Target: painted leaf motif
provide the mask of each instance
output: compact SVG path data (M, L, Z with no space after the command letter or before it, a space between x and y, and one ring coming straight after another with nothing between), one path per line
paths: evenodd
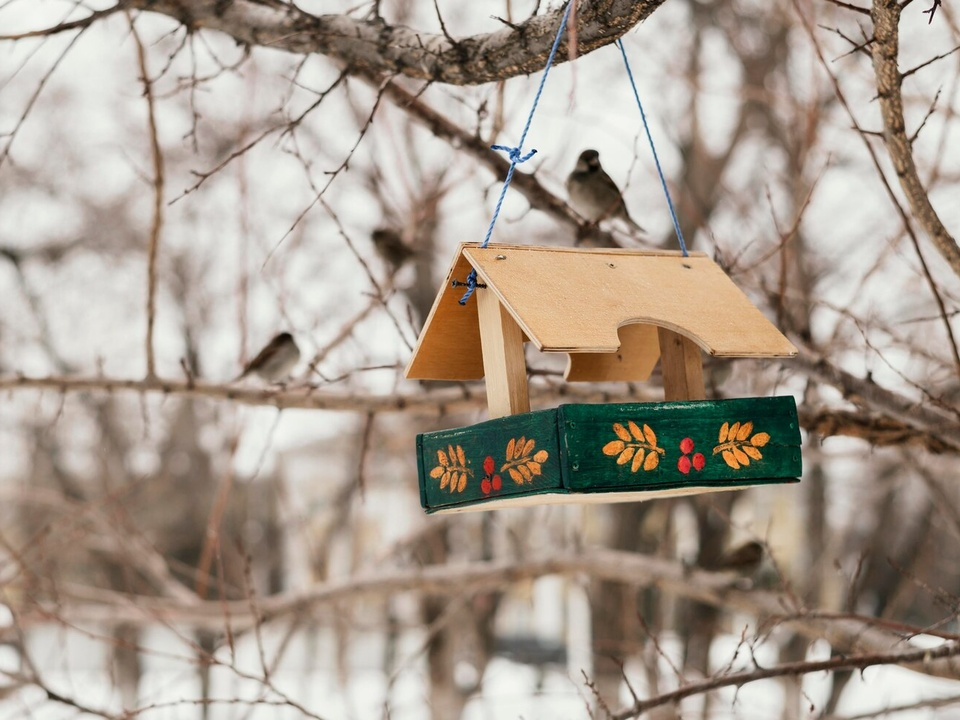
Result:
M654 452L650 452L647 456L643 464L644 471L652 471L658 466L659 462L659 457L658 453Z
M431 478L440 480L440 490L449 488L450 492L461 492L465 489L469 477L473 475L473 471L468 466L466 455L461 445L455 446L450 443L446 449L437 449L437 455L438 465L430 470L429 474Z
M718 438L718 442L722 443L726 442L728 436L728 432L729 426L727 422L724 422L721 427L719 433Z
M718 434L720 442L713 450L713 455L720 454L724 461L730 468L736 470L750 465L751 461L757 462L762 460L763 456L759 449L767 444L770 440L770 434L763 432L753 434L754 424L751 420L731 423L723 423Z
M762 455L760 450L753 446L748 444L744 444L741 448L744 453L748 456L754 460L762 460Z
M517 467L526 482L532 481L532 474L529 469L526 465L521 465Z
M535 440L531 438L525 444L519 456L523 457L531 454L535 446Z
M525 436L521 436L517 441L514 448L514 453L512 459L518 459L522 456L524 448L527 442Z
M507 444L506 453L506 459L509 460L513 458L514 449L516 442L514 438L511 438Z
M611 457L616 456L617 464L623 466L630 464L630 472L636 473L642 468L646 469L655 468L659 462L659 456L664 454L665 450L657 446L657 435L650 426L644 423L638 423L632 420L626 420L625 423L612 423L612 429L618 439L607 442L601 449L602 453Z
M734 456L739 464L743 466L748 466L750 462L749 458L739 447L735 446L732 449Z
M646 440L649 444L655 447L657 443L657 436L649 425L644 424L642 430L643 428L643 433Z
M740 465L731 450L727 449L722 451L721 455L726 464L733 469L736 470L740 468Z
M620 423L613 423L612 427L616 435L623 441L628 442L632 439L629 431Z
M549 456L549 453L545 450L540 450L533 456L533 460L538 463L545 463Z
M533 476L538 476L542 474L542 464L536 461L532 461L527 464L527 467Z
M623 451L626 446L623 440L615 440L609 442L602 448L602 452L606 455L611 456L618 455Z
M513 468L509 468L508 473L513 481L517 484L523 484L523 478L517 469Z

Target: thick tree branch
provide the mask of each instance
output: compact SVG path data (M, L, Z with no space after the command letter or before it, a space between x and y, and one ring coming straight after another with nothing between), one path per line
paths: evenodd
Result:
M873 0L871 14L874 25L874 48L872 55L882 119L884 126L883 138L900 183L910 205L913 215L929 235L938 250L956 274L960 277L960 247L944 226L932 205L920 179L912 153L912 144L906 132L901 91L902 77L898 68L898 56L899 48L898 25L902 8L899 0Z
M342 63L349 72L383 76L402 74L413 78L455 85L474 85L530 74L543 69L565 7L497 31L452 40L444 34L420 33L408 27L387 25L381 18L357 19L343 15L313 15L281 0L191 0L134 0L129 7L171 16L191 29L202 28L224 32L243 44L273 48L297 54L322 54ZM659 7L665 0L581 0L577 10L577 55L583 55L615 41ZM555 59L558 65L571 57L564 41Z
M476 410L486 403L485 389L480 383L388 395L333 391L315 386L294 386L283 388L254 388L237 385L205 382L191 378L180 380L157 378L140 380L104 377L52 376L46 377L0 376L0 391L16 389L31 389L65 393L103 392L110 393L122 391L166 395L194 399L205 398L218 401L229 401L247 405L294 409L330 410L362 413L407 412L424 417ZM537 383L531 387L531 399L568 399L573 402L653 401L653 393L620 384L603 387L565 384L555 387Z
M387 395L360 392L346 393L310 385L281 388L254 388L230 384L202 382L192 378L177 380L159 378L139 380L117 378L63 376L31 377L17 376L0 377L0 390L33 389L65 393L126 391L235 402L248 405L364 413L405 412L423 417L433 417L479 409L487 402L484 387L479 383ZM839 390L846 399L871 413L867 416L839 411L801 411L801 426L822 436L839 435L857 437L878 446L903 445L921 445L934 452L960 453L960 412L927 404L885 388L869 378L861 378L839 368L810 350L802 348L800 354L788 363L791 369ZM530 385L531 399L542 404L554 404L558 402L648 402L660 400L656 387L629 384L585 385L563 383L549 384L535 382Z

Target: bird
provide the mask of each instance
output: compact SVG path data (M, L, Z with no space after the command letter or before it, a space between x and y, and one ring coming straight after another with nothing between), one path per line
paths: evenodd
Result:
M616 184L600 165L599 152L593 149L587 149L580 154L574 169L567 178L566 187L571 206L580 215L590 223L597 223L606 219L621 219L642 234L647 232L630 217L620 191Z
M300 351L292 335L288 332L282 332L273 338L244 368L237 381L253 374L270 383L275 383L279 382L287 377L300 359Z
M384 261L390 265L391 269L395 272L401 268L405 262L415 256L415 251L406 244L398 232L389 228L378 228L373 231L371 238L375 249Z
M754 574L759 568L763 561L764 555L764 546L756 541L749 541L727 551L715 562L707 564L704 569L718 572L725 571L733 571L743 576L748 577Z

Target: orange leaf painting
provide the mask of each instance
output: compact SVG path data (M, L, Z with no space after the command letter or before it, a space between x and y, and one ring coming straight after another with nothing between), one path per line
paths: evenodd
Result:
M621 423L612 423L612 430L618 439L610 440L601 448L601 452L605 455L616 458L617 465L630 465L630 472L637 473L641 468L645 471L650 471L658 468L660 456L665 454L665 450L657 446L657 436L653 429L647 424L640 424L628 419L625 425Z
M769 434L764 432L753 433L754 425L752 421L730 423L724 422L721 426L718 433L718 444L713 450L714 455L719 454L724 461L731 469L736 470L762 460L763 456L759 448L764 447L771 439Z
M548 451L542 449L535 452L536 446L536 439L522 436L518 438L511 438L507 444L505 454L505 462L500 468L500 472L506 472L516 484L521 485L532 483L535 477L542 475L543 465L549 457Z
M448 489L452 493L462 493L467 486L468 477L472 477L473 471L469 468L465 453L461 445L448 445L447 450L437 449L437 466L431 469L429 474L432 479L439 480L440 490Z

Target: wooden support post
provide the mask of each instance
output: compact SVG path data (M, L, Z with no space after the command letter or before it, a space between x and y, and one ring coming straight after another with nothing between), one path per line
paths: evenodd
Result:
M489 418L494 418L528 412L530 408L523 342L523 332L492 290L480 288L475 293L477 304L485 380L488 400Z
M660 348L665 401L686 400L701 400L706 398L701 350L696 343L684 336L662 327L658 327L658 336Z

